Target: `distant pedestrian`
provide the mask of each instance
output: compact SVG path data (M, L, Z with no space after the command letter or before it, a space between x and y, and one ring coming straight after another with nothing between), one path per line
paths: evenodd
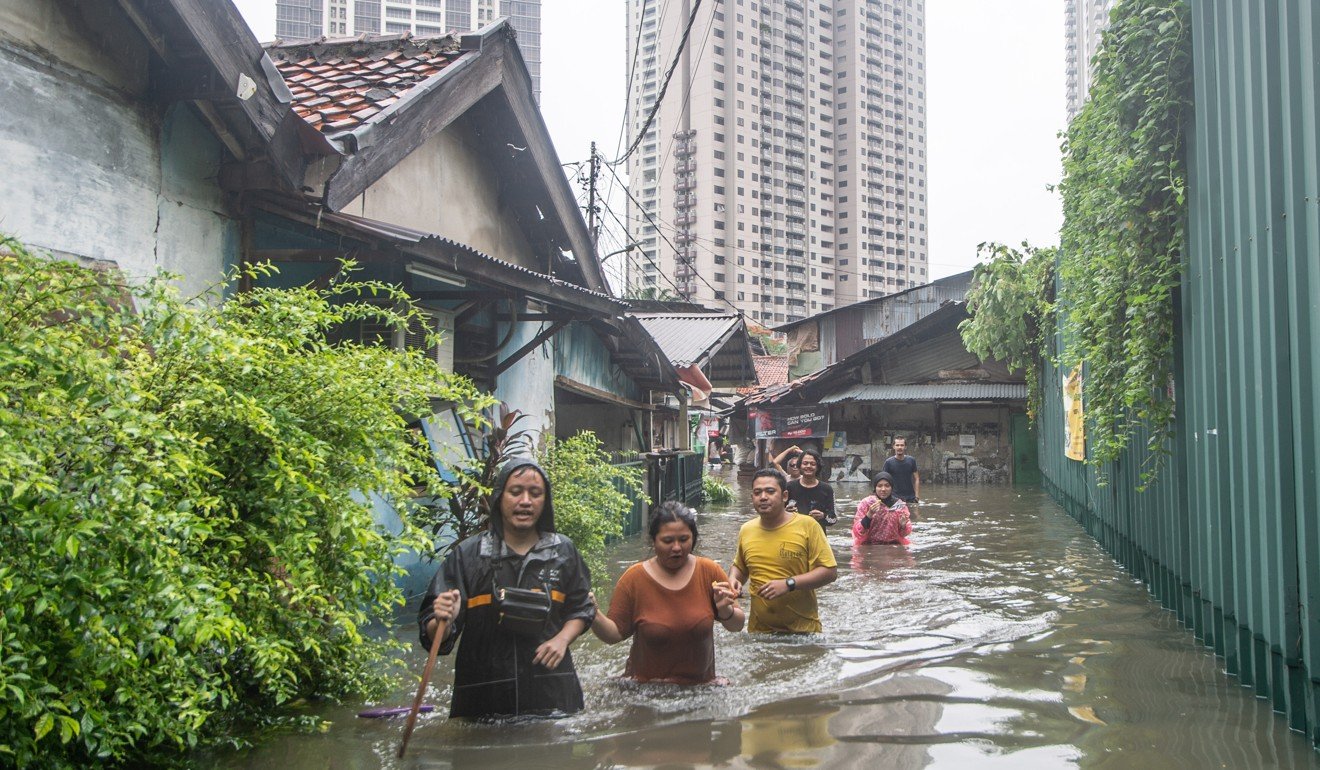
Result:
M855 545L880 544L908 544L907 536L911 533L910 515L905 502L893 494L893 480L889 473L881 472L875 476L872 495L865 498L858 504L852 529Z
M757 471L753 478L752 496L757 518L743 524L740 530L733 564L729 573L732 589L740 596L745 581L751 595L751 609L748 630L754 632L816 633L821 630L815 591L837 579L836 561L820 526L807 516L787 511L787 480L781 471L767 468Z
M626 569L613 593L608 614L598 612L591 628L597 637L610 645L629 638L633 640L624 676L643 682L661 682L688 685L715 681L714 624L718 620L729 632L742 630L745 615L736 602L737 593L733 590L723 569L712 560L692 554L697 541L697 524L693 511L677 501L666 501L652 511L648 529L655 555Z
M800 475L800 456L803 451L800 446L794 445L785 449L772 459L772 465L777 469L786 475L789 480L797 479Z
M906 454L906 438L896 437L893 443L894 454L883 463L882 470L891 475L894 494L906 503L911 516L915 517L919 502L921 481L916 459Z
M834 491L829 483L821 480L821 473L823 469L823 460L820 454L813 449L801 450L798 457L800 476L790 481L788 485L790 509L811 516L823 527L836 523L838 518L835 505Z

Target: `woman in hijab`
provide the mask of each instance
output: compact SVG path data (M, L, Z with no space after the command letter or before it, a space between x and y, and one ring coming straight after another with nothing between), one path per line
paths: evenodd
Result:
M550 484L542 468L529 458L516 458L504 464L494 486L489 530L460 542L450 552L432 580L418 614L421 642L428 649L441 620L449 621L440 654L448 654L463 634L457 655L450 717L489 718L524 716L563 716L583 709L583 696L568 646L590 627L596 611L590 599L590 574L572 541L556 532Z
M854 545L877 544L908 544L907 536L912 532L909 513L905 501L893 495L893 480L888 472L880 472L874 477L873 488L874 494L863 499L858 505L853 525Z

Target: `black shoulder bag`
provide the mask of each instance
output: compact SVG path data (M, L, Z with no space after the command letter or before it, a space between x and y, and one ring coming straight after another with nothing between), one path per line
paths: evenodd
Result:
M496 613L498 627L520 635L535 636L541 634L549 620L552 604L552 596L547 586L542 591L513 587L503 587L499 584L498 563L492 558L492 605Z

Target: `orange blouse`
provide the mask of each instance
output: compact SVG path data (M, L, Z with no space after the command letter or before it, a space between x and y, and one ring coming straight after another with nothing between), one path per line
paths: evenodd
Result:
M667 682L681 684L706 684L715 678L713 630L716 615L711 583L729 580L723 568L706 557L699 557L687 585L677 590L665 588L648 573L643 563L634 564L620 578L612 598L608 616L617 626L624 638L634 638L624 675L642 682Z

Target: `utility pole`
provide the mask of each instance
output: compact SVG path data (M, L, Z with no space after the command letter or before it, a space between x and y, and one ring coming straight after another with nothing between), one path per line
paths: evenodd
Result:
M599 158L594 140L591 144L591 151L589 163L589 167L587 216L589 231L593 249L595 248L598 238L598 230L596 198L597 192L597 178L599 171Z

